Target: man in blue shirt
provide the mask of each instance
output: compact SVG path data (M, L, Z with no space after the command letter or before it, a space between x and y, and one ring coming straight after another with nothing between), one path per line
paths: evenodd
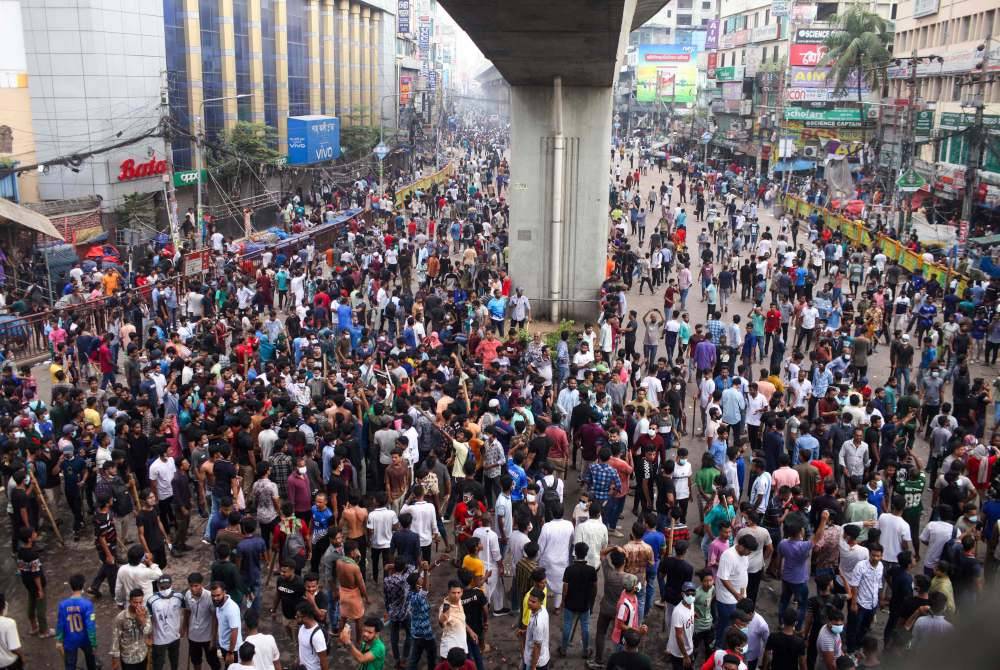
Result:
M239 605L228 596L224 585L220 582L213 582L211 589L211 595L213 603L216 607L217 637L219 648L224 653L224 660L226 664L232 664L235 660L236 652L243 643L241 632L242 620Z
M495 290L493 298L488 301L487 306L490 316L491 323L501 339L504 337L504 324L506 316L507 306L507 299L502 296L500 290Z
M72 592L70 597L60 602L58 608L58 618L56 630L57 645L61 646L64 657L66 670L76 670L77 653L82 651L88 670L96 670L94 651L97 645L95 612L91 600L83 596L85 577L81 574L73 574L68 581Z

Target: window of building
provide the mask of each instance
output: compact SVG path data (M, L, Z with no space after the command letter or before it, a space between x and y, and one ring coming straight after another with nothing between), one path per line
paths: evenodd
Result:
M199 10L202 63L202 75L203 99L223 97L222 64L221 43L220 43L218 2L213 0L200 0ZM224 123L222 101L215 103L210 103L204 106L203 128L207 137L215 139L222 130Z
M705 10L711 10L712 8L712 3L708 1L703 1L701 4L702 9Z
M753 14L753 26L754 28L759 27L759 21L760 17L759 12Z
M766 9L765 10L765 15L764 24L768 26L770 19L770 9L768 8Z
M745 66L746 62L746 50L744 49L740 51L740 64Z
M961 18L960 23L959 33L959 37L958 41L962 42L966 41L970 39L970 31L971 17L967 16Z
M677 26L692 26L692 16L689 14L678 14L677 19Z
M778 45L774 45L772 51L772 60L776 62L779 60L779 47Z
M837 13L838 3L817 3L817 10L816 21L829 21L831 17Z
M693 4L693 0L677 0L677 5L676 5L678 9L692 9Z
M309 94L308 63L306 37L306 15L305 0L289 0L286 5L287 17L288 75L289 116L309 115Z
M706 26L710 23L710 19L706 18L702 18L704 19L701 19L701 24L702 26Z
M274 17L274 0L261 0L261 23L262 45L264 109L265 123L270 126L277 127L278 123L277 106L277 88L275 42Z
M191 129L191 117L188 105L189 85L187 73L187 47L184 26L184 4L182 0L164 0L164 25L165 51L170 99L170 114L182 128ZM174 165L186 169L192 165L192 151L190 143L181 138L175 137L172 143Z
M251 59L249 39L249 15L248 0L233 0L233 19L235 43L236 86L237 94L248 94L252 93L251 72ZM239 120L248 121L252 119L252 99L248 97L237 100L237 114Z
M988 37L994 34L994 25L996 13L995 10L989 10L985 13L985 17L983 29L980 34L984 38Z

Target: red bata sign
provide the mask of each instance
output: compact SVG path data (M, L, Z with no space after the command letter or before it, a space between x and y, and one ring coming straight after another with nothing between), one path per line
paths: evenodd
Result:
M144 163L137 164L135 160L130 158L121 162L117 179L119 181L128 181L161 175L167 172L167 160L158 160L155 157Z

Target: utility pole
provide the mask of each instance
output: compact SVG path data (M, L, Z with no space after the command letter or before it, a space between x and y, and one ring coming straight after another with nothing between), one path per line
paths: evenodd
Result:
M912 169L914 160L915 148L915 127L916 117L914 110L916 100L918 52L915 47L910 56L909 89L908 103L905 115L906 122L900 126L897 119L897 130L903 129L905 134L900 143L900 171L898 176L903 174L904 170ZM905 225L909 225L912 219L912 191L905 194L906 208L900 206L897 228L897 237L901 238L903 234ZM897 191L897 197L901 194Z
M985 88L988 78L986 74L990 48L990 41L988 37L986 43L979 48L983 53L983 58L980 64L976 66L977 71L968 83L977 85L972 100L975 111L973 125L969 128L967 138L969 147L966 166L965 185L961 217L967 226L971 226L974 199L978 188L978 173L984 148L986 133L984 127Z
M179 230L176 194L174 182L174 170L171 137L173 132L169 122L170 115L169 100L169 71L161 71L162 80L160 100L161 114L160 124L164 139L165 147L167 170L164 176L165 184L166 202L170 235L176 253L179 249Z

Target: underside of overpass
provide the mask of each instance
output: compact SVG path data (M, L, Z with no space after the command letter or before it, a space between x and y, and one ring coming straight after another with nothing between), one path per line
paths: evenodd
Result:
M535 313L549 313L552 318L593 318L605 267L605 243L608 227L608 189L613 85L627 46L629 32L647 22L668 0L438 0L511 86L511 178L508 196L511 208L510 233L510 272L532 301Z

